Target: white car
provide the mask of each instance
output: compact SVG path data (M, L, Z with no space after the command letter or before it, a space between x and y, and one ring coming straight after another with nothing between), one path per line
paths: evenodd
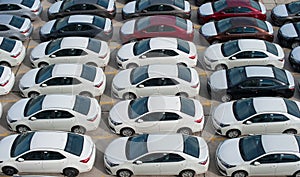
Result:
M24 74L20 80L19 87L22 96L27 97L35 97L41 94L71 94L75 95L77 94L92 97L98 96L102 95L105 89L106 83L106 77L102 69L95 67L87 65L77 64L56 64L34 69L33 69Z
M178 175L182 177L192 177L197 174L203 174L208 170L209 162L209 150L207 144L203 138L181 134L142 134L142 135L130 137L124 137L113 140L106 148L104 156L104 160L105 170L111 175L116 175L120 177L129 177L133 175Z
M299 168L300 164L300 155L299 151L300 141L300 136L293 135L289 134L275 134L273 135L261 135L249 136L242 138L237 138L226 140L218 146L216 153L217 166L220 173L225 176L237 177L256 176L292 176L296 177L300 176L300 172Z
M179 65L148 65L144 66L141 66L134 69L127 69L120 72L113 78L112 85L112 95L117 98L126 99L133 99L139 97L154 95L172 95L188 97L196 97L199 93L200 87L200 83L198 74L195 69Z
M91 38L83 37L66 37L50 41L44 42L35 47L32 51L30 56L30 60L33 67L40 67L52 64L63 63L77 63L90 65L94 66L103 67L107 65L109 61L110 55L110 50L108 46L107 42Z
M177 38L170 38L159 37L155 38L146 39L141 41L129 43L124 45L119 49L116 57L117 59L117 63L120 68L126 69L135 67L140 66L152 64L180 64L191 67L195 67L197 63L197 59L198 59L196 46L193 42L187 41Z
M123 136L131 136L136 133L140 134L143 133L177 133L190 134L202 131L204 124L204 119L203 108L201 104L198 100L181 97L169 96L151 96L149 97L144 97L133 100L128 100L119 102L110 110L108 119L110 128L112 132L119 134Z
M44 131L39 132L31 132L20 134L15 134L4 137L0 142L0 170L6 175L11 176L20 172L31 173L61 173L65 176L70 177L74 177L81 173L90 171L94 165L96 152L96 147L92 140L89 136L66 132Z
M235 40L223 43L213 44L207 48L204 54L204 61L207 69L214 70L227 69L240 66L251 65L271 65L279 68L283 68L284 64L284 53L282 48L277 44L262 40L256 39L238 39L240 40Z
M253 134L276 133L287 133L296 134L300 132L300 102L277 97L257 97L255 98L241 99L241 100L224 103L220 104L214 111L212 115L213 125L216 130L217 134L225 135L230 138L235 138L240 135Z
M10 68L6 66L0 66L0 95L5 95L9 93L12 89L15 81L15 76L11 69L12 68Z
M96 99L77 95L42 95L35 98L28 98L22 99L12 105L8 111L7 116L7 120L8 126L11 130L16 131L20 133L26 132L32 130L53 130L70 131L83 134L87 131L95 130L99 125L101 117L101 108Z
M9 66L11 67L12 66L20 65L24 59L26 55L26 50L24 46L21 41L8 38L4 37L0 37L0 65Z

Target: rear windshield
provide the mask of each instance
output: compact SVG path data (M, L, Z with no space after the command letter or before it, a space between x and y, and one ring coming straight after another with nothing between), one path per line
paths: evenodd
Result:
M195 115L195 105L193 100L187 98L181 97L180 96L181 107L180 111L186 114L194 117Z
M299 13L300 9L300 1L295 1L297 2L291 2L293 3L286 4L287 11L291 14Z
M179 17L176 17L176 26L177 26L185 30L187 30L187 20L184 19Z
M295 101L290 100L286 99L284 99L285 105L286 103L287 111L288 113L296 117L300 118L300 111L298 106Z
M176 66L178 67L178 76L179 78L188 82L191 82L192 78L191 74L191 70L188 68L180 65Z
M142 115L148 112L149 111L148 108L148 97L142 97L144 98L140 98L130 101L130 103L128 109L128 115L130 119L134 119L141 115Z
M141 0L136 2L139 2L135 5L137 6L136 9L138 10L142 10L146 8L147 8L150 3L149 0Z
M3 38L2 42L0 46L0 50L1 49L5 51L10 52L13 50L16 43L16 42L17 41L13 40L7 38Z
M277 56L278 56L278 51L275 45L276 44L271 43L267 41L264 41L265 45L266 45L267 51Z
M19 16L13 16L9 24L12 26L13 26L19 29L21 28L25 20L25 18L17 17Z
M48 44L45 50L45 54L48 55L56 51L62 47L60 47L61 45L62 39L58 39L54 40L48 43Z
M183 150L184 153L192 156L198 158L200 154L200 151L198 139L195 137L186 135L182 135L183 137L183 141L184 145Z
M216 30L220 33L224 32L231 28L232 27L231 20L232 19L229 18L225 19L215 22Z
M260 7L259 3L253 0L250 0L250 3L252 7L260 11L261 11L261 7Z
M150 49L150 39L146 39L135 43L133 47L133 51L134 55L139 55Z
M35 1L36 0L24 0L20 3L23 5L30 8L32 7Z
M107 8L109 3L109 0L98 0L97 3L99 5L105 8Z
M31 140L34 134L34 132L26 132L28 133L24 133L17 136L12 145L10 155L11 157L15 157L29 150L30 150L30 148Z
M135 85L136 84L148 78L149 77L148 72L148 66L146 65L147 66L138 67L132 70L130 76L130 80L131 84Z
M64 151L65 149L65 151L77 156L80 156L82 152L84 141L84 137L81 135L76 134L72 133L68 133L67 141Z
M253 99L251 98L249 99L244 99L236 101L233 104L233 112L235 116L235 118L239 121L245 120L247 118L257 113L256 112L256 111L253 104Z
M106 19L101 17L94 16L93 23L95 25L102 29L104 29L105 25L105 23Z
M51 76L52 78L52 71L55 65L49 65L51 66L47 66L39 69L39 71L38 71L35 79L35 83L39 84L40 83L50 78Z
M90 38L88 44L87 49L88 49L95 52L95 53L99 53L101 48L101 41L94 39Z
M261 135L257 135L253 136L250 136L243 138L240 139L239 144L239 148L241 156L242 157L244 161L248 161L253 160L253 159L262 155L265 154L265 151L262 144L261 139Z
M185 6L184 1L185 0L174 0L174 5L182 9L184 9L184 4Z
M258 27L268 32L269 31L267 25L264 21L257 19L256 20Z
M221 1L217 1L212 4L214 12L218 12L227 7L227 1L225 0L219 0Z
M182 51L188 54L190 53L190 46L188 42L181 39L177 38L177 49Z
M81 77L92 82L95 80L96 74L97 71L95 67L93 67L86 65L82 65L82 72L80 76Z
M221 50L224 56L226 57L231 56L231 55L236 53L240 51L239 45L238 44L238 40L234 40L232 41L226 42L221 45Z
M126 150L125 148L126 156L127 160L132 160L142 155L147 153L148 152L147 145L148 134L144 134L137 136L129 137L126 144Z
M288 84L288 80L285 70L274 67L273 66L273 71L276 79L286 84Z
M91 99L87 98L88 97L78 96L77 94L75 102L73 109L75 111L80 113L84 115L87 115L89 112L91 103Z
M27 117L39 111L40 110L42 110L42 104L44 100L45 96L46 95L42 95L40 96L39 96L35 98L31 98L27 103L24 110L24 116Z
M246 80L247 77L246 76L245 68L243 67L236 67L238 68L233 68L226 71L227 77L227 83L229 87L232 87Z
M146 17L144 17L138 20L136 27L138 31L140 31L144 29L149 26L150 22L150 16Z

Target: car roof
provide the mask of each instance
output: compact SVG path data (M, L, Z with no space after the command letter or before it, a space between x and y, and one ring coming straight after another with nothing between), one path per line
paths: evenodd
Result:
M163 49L168 48L177 49L177 39L175 38L168 38L160 37L158 38L153 38L151 39L149 44L151 49Z
M175 5L175 0L162 0L164 1L160 0L148 0L149 4L148 6L158 4L166 4ZM182 0L183 2L185 1L183 0Z
M14 15L5 14L1 14L0 17L0 23L2 23L9 24L9 23L13 17Z
M63 38L60 45L62 49L63 48L68 47L72 47L87 48L89 42L89 38L83 37L65 37L67 38Z
M53 67L52 75L53 77L58 76L80 76L81 74L82 69L82 65L80 64L55 64L54 69Z
M93 22L94 16L92 15L71 15L70 17L69 15L68 23L88 23L92 24Z
M255 39L241 39L239 40L238 41L238 45L241 51L246 50L265 50L266 52L267 48L265 42L266 41Z
M226 0L227 3L227 7L236 7L240 6L245 7L245 6L247 7L251 6L249 7L252 7L250 1L251 0Z
M299 152L299 145L295 137L295 135L283 134L274 134L272 135L262 135L261 139L263 147L266 153L280 151L278 152L290 151Z
M148 135L147 144L147 148L149 152L160 151L178 151L183 152L183 144L184 146L183 139L183 135L181 134L168 134L167 136L165 135L154 134L150 134Z
M64 150L64 148L65 148L68 136L68 133L66 132L55 132L42 131L38 131L40 132L35 132L32 138L30 146L30 149L41 149L45 148L50 149L48 148L55 149L59 149ZM51 141L48 140L51 139Z
M166 110L171 111L180 111L181 106L180 97L164 96L152 96L154 97L149 97L148 102L148 107L149 111Z
M75 95L46 95L44 98L42 105L43 109L56 108L62 108L69 109L73 109L75 103L76 97ZM58 100L60 101L57 101Z
M258 66L249 66L245 67L246 76L249 78L250 77L266 77L275 78L274 71L273 73L273 69L272 67Z
M0 0L0 4L6 4L7 3L12 4L12 3L16 4L20 4L23 0Z
M253 98L253 105L257 113L266 112L282 112L287 113L287 109L286 104L283 98L279 98L261 97L255 97L257 98Z
M257 20L256 18L248 17L232 17L231 16L230 21L233 29L233 27L237 27L246 26L244 27L251 26L258 26L256 19Z
M150 19L150 23L149 26L156 25L175 25L176 23L176 17L171 15L157 15L153 16L149 16L145 18L149 18Z
M148 68L148 72L149 78L156 77L166 76L171 77L178 77L178 66L176 65L149 65Z
M99 4L97 2L99 1L97 0L83 0L85 1L81 0L73 0L73 4Z

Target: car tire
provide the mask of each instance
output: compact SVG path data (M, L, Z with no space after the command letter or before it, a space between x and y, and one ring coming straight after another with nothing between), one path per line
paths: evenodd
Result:
M222 94L221 101L224 102L228 102L232 100L232 96L229 94L224 94L223 96Z
M85 134L86 130L84 127L80 126L76 126L72 128L71 131L75 133L81 134Z
M49 64L45 62L42 62L38 64L38 67L41 68L49 65Z
M184 92L180 92L176 94L176 96L180 96L183 97L188 98L188 94Z
M40 95L38 92L33 91L28 93L28 97L33 98L35 98Z
M222 70L227 69L227 66L223 64L219 64L221 65L217 65L215 68L215 70Z
M135 131L131 128L122 128L120 131L120 135L124 137L126 137L131 136L135 134Z
M131 171L124 169L119 170L117 172L117 176L120 177L131 177L132 176L132 172Z
M183 170L185 171L181 171L179 175L181 177L194 177L195 176L195 172L192 170Z
M5 175L9 176L13 176L13 175L18 173L18 169L17 171L14 167L7 166L3 166L5 167L2 167L2 171Z
M19 125L16 127L16 131L19 133L25 133L31 130L30 129L30 128L24 125Z
M231 176L232 177L246 177L248 175L247 172L243 171L238 171L234 172Z
M129 69L138 67L138 65L134 63L129 63L131 64L126 65L126 69Z
M293 176L294 177L300 177L300 171L298 171L294 173Z
M67 177L74 177L78 176L79 172L77 169L73 168L65 168L63 171L63 175Z
M128 100L136 99L136 95L132 93L126 93L123 95L123 99Z
M297 134L297 131L294 129L288 129L286 130L282 133L289 134Z
M241 132L240 131L236 129L231 129L233 130L228 130L226 133L226 137L231 138L236 138L241 135Z
M87 92L82 92L80 93L79 94L79 95L92 98L93 96L91 93Z
M189 128L181 128L176 132L179 133L187 135L191 135L192 133L191 129Z
M11 67L11 66L8 62L2 61L4 62L0 62L0 65L3 66Z
M300 44L300 42L298 41L296 41L292 43L291 48L293 49L299 46Z

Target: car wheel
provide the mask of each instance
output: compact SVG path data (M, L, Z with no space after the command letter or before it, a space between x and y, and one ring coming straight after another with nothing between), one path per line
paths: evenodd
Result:
M93 96L91 93L87 92L81 92L79 95L92 98Z
M292 50L293 49L299 46L300 44L299 42L293 42L291 46Z
M293 177L300 177L300 171L296 171L298 172L294 173Z
M29 92L28 95L28 97L33 98L35 98L40 95L38 92L36 92L32 91L34 92Z
M81 134L85 134L86 130L84 127L80 126L76 126L74 127L73 127L71 131L75 133Z
M187 128L181 128L176 132L179 133L187 135L191 135L192 133L191 129Z
M79 171L77 169L73 168L67 168L63 170L63 175L67 177L76 177L79 173Z
M180 172L179 176L182 177L194 177L195 173L194 171L190 170L185 170L181 172Z
M15 168L7 166L6 166L2 168L2 171L5 175L12 176L15 174L19 173L18 172Z
M131 64L126 65L126 69L129 69L138 67L138 65L133 63L129 63Z
M120 132L121 136L122 136L126 137L134 135L134 133L135 133L133 129L129 128L123 128L123 130L122 128Z
M210 43L212 44L216 44L221 42L218 40L214 40Z
M18 133L24 133L30 131L30 127L29 129L28 127L24 125L20 125L16 127L16 129Z
M239 134L241 134L239 130L233 129L235 130L231 130L227 131L226 136L229 138L236 138L237 137L241 135Z
M38 64L38 67L41 68L49 65L49 64L45 62L42 62Z
M285 130L284 133L289 134L297 134L297 131L294 129L287 129L289 130Z
M131 177L132 176L132 172L128 170L122 170L122 169L118 171L117 174L118 177Z
M128 100L135 99L136 97L136 95L132 93L126 93L123 95L123 99Z
M238 172L234 172L232 175L232 177L246 177L247 175L248 174L244 171L236 171Z
M10 67L12 66L7 62L4 62L4 61L0 63L0 65Z
M230 94L224 94L221 98L222 103L223 102L226 102L231 101L232 97Z
M180 96L183 97L188 98L188 94L183 92L179 92L181 93L177 93L176 96Z
M215 68L215 70L222 70L227 69L226 65L220 64L219 66L218 64Z

